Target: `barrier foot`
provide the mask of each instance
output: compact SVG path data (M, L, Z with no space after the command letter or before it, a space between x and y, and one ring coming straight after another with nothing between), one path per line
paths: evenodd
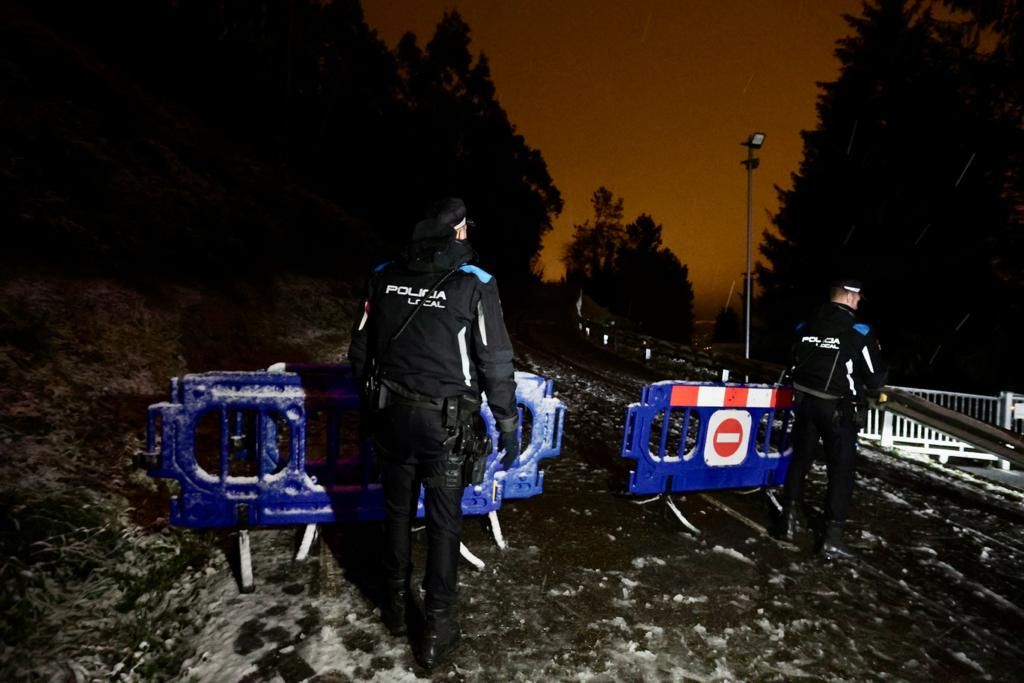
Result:
M795 552L800 552L799 546L784 540L778 539L771 535L766 527L757 523L724 503L708 493L698 493L700 497L715 507L741 522L762 536L772 541L777 545L787 550Z
M642 500L636 500L630 501L634 504L639 505L646 505L650 503L660 501L662 498L663 494L659 494L650 498Z
M250 541L248 529L241 529L238 536L239 548L240 575L241 593L251 593L255 591L250 546Z
M485 563L477 557L462 543L460 543L460 555L477 569L480 570L484 569Z
M295 562L302 562L307 559L312 545L318 535L318 528L316 524L306 524L301 542L295 557Z
M496 544L501 550L506 549L507 545L503 537L496 511L493 510L488 513L488 519L490 523L490 528Z
M674 514L681 523L695 534L700 535L700 531L693 524L688 521L675 504L670 495L666 494L662 495L667 506Z

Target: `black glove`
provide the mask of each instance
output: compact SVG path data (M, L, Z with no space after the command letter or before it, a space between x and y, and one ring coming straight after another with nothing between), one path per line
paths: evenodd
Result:
M500 451L504 450L504 454L501 459L501 463L504 469L508 470L516 460L520 454L520 448L516 431L512 431L502 432L499 434L498 449Z
M836 412L836 419L841 426L853 426L858 432L867 426L867 412L868 406L866 402L854 397L845 397L839 401Z

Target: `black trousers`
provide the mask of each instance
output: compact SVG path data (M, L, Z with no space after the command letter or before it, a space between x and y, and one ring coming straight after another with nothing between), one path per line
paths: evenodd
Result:
M427 555L424 583L426 593L425 606L428 610L447 608L455 603L457 595L457 576L462 528L462 488L443 488L442 482L444 447L442 443L449 435L443 426L441 411L395 403L378 412L374 421L376 450L382 469L382 478L385 507L385 548L382 562L387 578L395 581L408 579L412 573L411 550L411 529L416 516L420 486L425 483L425 516L427 540Z
M857 428L851 414L840 409L841 400L837 399L824 399L803 393L798 399L793 433L793 453L783 489L783 505L789 510L802 503L804 482L813 462L819 440L823 442L828 478L828 483L825 504L825 522L843 523L847 520L853 489L857 454L856 450Z

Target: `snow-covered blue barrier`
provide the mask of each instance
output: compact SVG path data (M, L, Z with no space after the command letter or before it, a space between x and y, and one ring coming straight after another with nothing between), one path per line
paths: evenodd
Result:
M349 365L281 365L264 372L213 372L189 375L171 380L170 400L149 406L146 449L138 458L151 477L176 481L178 492L171 499L171 523L187 528L214 528L327 523L344 520L374 520L384 518L383 500L371 450L360 431L360 398ZM462 504L465 515L485 515L500 508L504 498L525 498L542 493L543 475L538 466L541 459L559 456L565 407L553 394L551 381L529 373L515 373L520 414L522 454L511 471L502 471L495 450L489 455L483 484L466 488ZM497 436L492 415L485 402L482 412L494 444Z
M792 389L770 385L664 381L644 387L641 402L628 406L621 455L636 460L636 468L630 474L629 493L642 495L783 484L792 449L788 439L792 418Z

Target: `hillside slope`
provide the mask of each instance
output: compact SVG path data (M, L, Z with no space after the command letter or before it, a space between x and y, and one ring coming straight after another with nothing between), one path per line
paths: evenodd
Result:
M146 282L167 278L200 277L207 280L243 276L253 278L284 269L319 273L358 272L380 247L372 230L341 208L296 183L286 160L262 158L175 101L154 91L83 46L33 19L13 2L0 7L0 92L6 93L0 112L0 217L7 245L0 256L0 266L9 272L44 269L127 277Z
M146 641L147 661L129 680L154 680L178 670L192 620L188 601L209 557L220 552L218 535L182 532L167 526L167 494L132 466L132 455L143 446L146 406L163 399L170 376L217 369L257 369L278 361L335 362L342 359L357 300L347 287L295 276L278 278L268 286L237 286L228 291L175 284L146 295L110 280L23 276L0 283L0 507L0 579L0 610L4 615L0 629L0 676L5 680L72 680L76 669L88 679L108 677Z
M167 526L167 494L131 466L131 457L143 442L146 405L164 399L169 377L217 369L258 369L277 361L339 361L345 350L361 275L379 248L375 235L343 209L294 182L286 165L242 147L183 106L156 93L86 47L43 24L13 2L0 5L0 217L5 243L0 255L0 529L0 677L4 680L158 680L178 670L192 620L189 606L209 557L220 552L215 534L184 534ZM333 235L329 243L308 240L310 234Z

